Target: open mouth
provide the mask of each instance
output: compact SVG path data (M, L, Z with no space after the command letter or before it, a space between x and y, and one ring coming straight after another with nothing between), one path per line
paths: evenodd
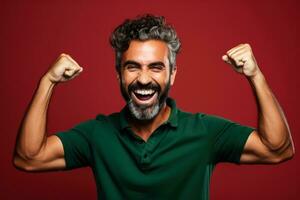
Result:
M132 91L133 95L132 95L135 101L140 104L150 104L157 96L157 91L156 91L152 89L139 89Z

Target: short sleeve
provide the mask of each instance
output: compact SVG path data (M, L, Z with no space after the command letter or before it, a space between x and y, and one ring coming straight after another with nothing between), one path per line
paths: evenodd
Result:
M64 150L64 154L66 165L66 169L64 170L69 170L77 168L89 166L91 162L91 157L90 140L88 136L92 128L92 124L91 121L87 121L80 124L67 131L61 132L56 133L55 135L58 136L61 141L63 145Z
M212 157L214 163L225 162L230 162L234 163L239 164L241 155L243 151L246 142L249 136L255 128L241 125L237 123L224 118L212 115L205 115L203 118L208 131L212 141L213 156Z

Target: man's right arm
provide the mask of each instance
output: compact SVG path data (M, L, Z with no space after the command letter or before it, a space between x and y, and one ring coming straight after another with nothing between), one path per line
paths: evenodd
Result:
M21 124L17 139L13 158L13 162L16 167L22 170L29 171L46 171L64 169L66 165L64 157L64 151L63 146L59 138L55 135L47 136L46 129L47 112L52 93L55 86L58 83L67 81L77 76L82 72L82 68L69 56L65 54L61 54L60 56L45 75L42 78L36 92Z

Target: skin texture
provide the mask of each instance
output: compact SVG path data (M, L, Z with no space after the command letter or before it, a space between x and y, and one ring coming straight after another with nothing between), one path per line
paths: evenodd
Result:
M130 84L138 82L143 85L147 85L153 83L159 85L162 91L166 90L168 82L170 81L170 85L172 86L175 80L176 72L176 67L170 74L170 69L168 57L168 48L165 42L154 40L149 40L144 42L140 41L132 41L127 51L123 54L122 63L121 73L120 78L118 74L118 80L121 81L123 86L126 91L127 95L132 96L132 94L129 94L128 87ZM142 122L131 118L130 122L129 122L134 132L146 141L154 131L157 128L164 122L168 119L170 112L170 108L164 103L163 107L157 116L153 120ZM158 100L156 97L156 103Z
M294 146L288 124L283 112L279 104L268 85L266 80L259 67L258 66L251 48L249 44L241 44L227 51L226 55L223 55L222 59L231 66L237 72L244 75L248 80L253 90L255 96L258 109L258 126L257 131L253 131L246 142L243 153L239 162L246 164L276 164L292 158L294 154Z
M222 58L227 63L236 71L247 78L253 90L256 100L258 108L258 126L257 130L252 132L247 141L241 159L241 163L252 164L250 163L272 164L279 163L291 158L294 154L294 148L287 122L279 105L256 62L249 44L241 44L229 50ZM32 101L21 125L15 148L15 153L13 158L14 164L19 169L32 172L35 171L45 171L56 170L65 168L64 152L62 144L57 136L47 136L46 129L46 116L53 89L58 83L70 80L77 76L82 72L82 68L68 55L62 53L49 70L42 78L36 91ZM169 80L172 86L176 75L176 66L171 73L168 58L168 51L167 46L164 42L152 40L142 42L138 41L132 41L128 49L123 56L121 73L117 75L118 80L123 84L127 94L129 84L139 81L142 84L153 82L159 85L163 91L165 89ZM170 113L170 109L165 103L157 116L153 120L145 121L139 121L134 119L130 119L130 124L134 132L146 141L156 128L168 119ZM125 65L126 61L134 61L134 65Z
M21 124L17 139L13 161L15 166L19 169L27 171L45 171L56 170L65 168L64 152L62 144L59 138L54 135L48 137L46 131L46 119L48 107L54 86L58 83L67 81L73 79L81 73L83 69L67 54L61 54L46 74L42 78L27 112Z

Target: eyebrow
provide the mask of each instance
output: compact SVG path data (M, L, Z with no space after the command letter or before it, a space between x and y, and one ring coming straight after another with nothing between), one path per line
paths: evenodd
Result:
M125 66L130 64L138 66L141 66L141 64L132 60L127 60L129 61L124 62L123 67L125 67ZM147 65L151 67L156 65L160 65L164 67L165 67L165 64L163 62L159 61L155 62L153 62Z
M165 64L163 62L159 61L151 63L147 66L152 66L159 65L163 67L165 67Z
M127 60L129 61L126 61L123 65L124 68L125 66L130 64L138 66L142 66L140 64L134 61L131 60Z

